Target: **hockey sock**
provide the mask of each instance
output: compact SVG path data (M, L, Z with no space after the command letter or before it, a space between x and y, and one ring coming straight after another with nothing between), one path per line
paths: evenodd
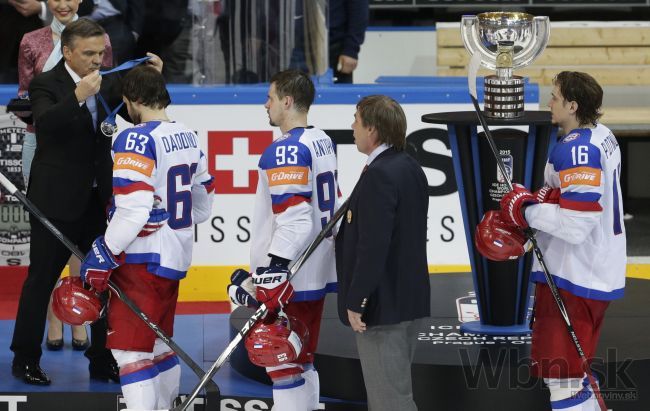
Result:
M181 371L178 358L174 352L160 339L156 339L154 347L154 357L153 361L159 372L159 395L157 405L158 409L171 409L174 401L178 395L180 382Z
M120 369L120 380L123 396L128 408L131 409L152 410L157 409L157 399L159 395L159 373L158 369L153 362L153 353L140 352L111 349L113 355Z
M600 409L595 396L589 384L588 378L585 376L584 378L556 379L545 378L544 380L548 387L550 392L550 397L552 410L563 411L597 411Z
M273 382L273 390L272 388L274 406L271 411L312 411L311 405L312 399L310 388L302 376L303 369L301 364L288 363L283 365L275 367L266 367L266 371Z
M273 385L273 401L274 403L272 411L312 411L312 396L309 388L304 379L302 377L297 381L288 385Z
M314 410L318 409L320 403L319 398L320 387L319 386L319 374L315 369L312 364L304 364L302 369L306 370L302 373L302 376L305 381L310 397L309 404L310 402L310 410Z

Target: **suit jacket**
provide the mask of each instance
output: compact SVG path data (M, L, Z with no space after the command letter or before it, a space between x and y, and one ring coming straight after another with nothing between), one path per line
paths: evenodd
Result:
M112 6L121 13L124 18L124 21L131 31L142 34L144 24L145 12L145 7L144 0L109 0ZM85 0L80 3L78 11L79 16L88 16L93 12L94 4L94 0Z
M112 140L101 133L99 125L107 115L101 103L97 101L97 122L95 131L91 114L85 104L80 106L74 94L76 84L64 66L63 59L52 70L38 75L31 82L29 90L36 131L37 147L31 170L27 196L47 217L68 222L76 221L82 216L91 197L93 187L96 182L102 202L107 204L112 192L112 165L111 150ZM121 102L121 90L119 77L115 75L103 76L100 92L112 110ZM128 119L128 115L124 106L119 114Z
M340 319L344 324L349 325L347 310L364 313L363 318L368 326L393 324L430 316L430 290L426 248L428 200L427 181L420 165L405 152L390 148L378 155L361 176L350 197L349 209L344 217L336 239L336 261L339 286L338 299L338 308Z
M30 83L35 76L43 71L44 66L53 50L54 46L51 26L47 26L27 33L21 39L18 60L19 82L18 95L28 91ZM112 47L107 33L105 37L106 48L102 63L103 66L112 67ZM34 132L34 128L30 121L27 127L27 131Z
M18 56L20 40L24 34L42 27L42 23L39 17L35 15L28 17L24 17L16 11L14 7L0 0L0 33L0 84L6 83L13 84L18 82L18 72L16 64Z

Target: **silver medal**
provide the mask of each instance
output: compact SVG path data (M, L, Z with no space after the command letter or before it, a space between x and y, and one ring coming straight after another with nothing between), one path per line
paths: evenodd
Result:
M117 125L115 124L110 123L106 121L103 121L100 126L100 129L103 134L107 137L112 137L117 131Z

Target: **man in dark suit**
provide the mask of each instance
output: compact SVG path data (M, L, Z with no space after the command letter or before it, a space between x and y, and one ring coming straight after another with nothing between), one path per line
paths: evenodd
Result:
M84 252L88 251L93 240L106 230L106 207L112 191L111 139L100 133L100 123L108 115L96 97L101 94L111 108L121 103L121 86L117 76L101 77L99 70L105 48L104 29L89 19L80 19L67 26L61 37L64 58L50 71L40 74L32 80L29 90L36 132L37 144L27 196L52 223ZM51 382L39 365L48 302L55 283L72 253L34 217L31 224L30 263L27 278L22 289L11 348L15 355L12 367L12 374L30 384L47 385ZM92 344L85 352L90 361L90 378L120 382L117 366L109 350L105 348L106 334L106 322L102 319L91 326ZM152 55L151 62L158 70L162 70L162 60ZM129 120L125 107L120 114Z
M404 151L406 128L406 118L400 105L390 97L375 95L363 98L358 104L352 129L358 150L368 156L367 165L351 195L349 205L336 239L336 262L339 286L338 307L340 320L354 329L366 387L369 410L417 410L412 396L411 367L416 338L417 319L430 316L430 293L426 246L428 200L427 181L420 165Z

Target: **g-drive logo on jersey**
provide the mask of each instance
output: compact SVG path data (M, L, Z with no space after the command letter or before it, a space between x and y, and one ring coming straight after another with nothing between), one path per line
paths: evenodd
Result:
M273 141L273 131L208 131L208 165L210 174L215 177L216 194L250 194L255 193L258 179L258 163L262 153Z

